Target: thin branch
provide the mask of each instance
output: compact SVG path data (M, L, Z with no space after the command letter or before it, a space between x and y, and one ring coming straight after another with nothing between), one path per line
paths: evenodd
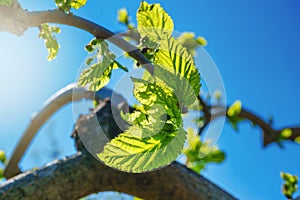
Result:
M240 112L237 116L242 119L246 119L250 121L261 128L263 132L263 145L266 146L281 139L281 132L285 129L291 129L292 133L293 134L289 137L284 139L293 141L298 137L300 136L300 127L288 127L276 130L271 125L267 123L260 117L252 112L247 110L247 109L242 108ZM203 100L200 96L198 98L199 102L203 107L203 109L204 115L208 116L210 113L211 117L209 118L205 117L206 122L205 120L204 124L206 125L208 124L219 117L224 117L224 116L228 118L227 112L219 112L212 114L211 114L211 110L216 109L228 110L229 106L226 107L217 105L218 106L208 106ZM205 114L207 111L209 114ZM204 129L199 129L202 130Z
M124 40L121 36L116 34L100 25L88 20L72 14L67 14L60 10L37 11L35 12L27 12L18 7L18 9L14 9L9 7L0 6L0 15L1 19L0 26L0 31L6 31L10 32L14 34L20 35L24 32L31 27L37 27L44 23L51 23L67 25L81 29L90 33L97 38L102 39L106 39L112 43L116 45L122 49L126 52L147 70L153 75L154 67L148 60L141 52L137 47Z
M32 117L31 121L25 132L24 132L7 164L5 169L4 174L6 178L10 178L20 173L20 168L19 170L18 164L23 155L31 141L35 135L42 126L49 118L51 116L58 110L62 107L70 102L74 101L78 101L85 98L93 100L95 96L94 92L89 91L84 88L79 88L74 84L70 84L56 93L52 96L45 102L43 107L36 115Z

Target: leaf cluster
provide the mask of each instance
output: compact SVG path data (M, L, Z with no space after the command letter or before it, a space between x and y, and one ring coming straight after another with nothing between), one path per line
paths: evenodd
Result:
M54 0L56 4L57 7L61 10L65 12L70 12L71 8L78 9L85 5L87 1L88 0Z
M280 174L281 178L285 181L282 187L282 192L288 199L292 199L293 194L298 190L298 176L293 175L288 173L281 172Z
M187 141L187 146L183 151L187 158L186 162L186 166L199 173L202 169L204 169L207 164L212 163L220 163L224 161L225 157L225 153L220 150L215 146L211 146L208 142L202 142L199 137L192 129L188 129L187 132L188 132Z

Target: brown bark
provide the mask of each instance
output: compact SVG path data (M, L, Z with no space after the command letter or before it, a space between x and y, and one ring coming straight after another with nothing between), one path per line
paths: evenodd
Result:
M217 186L198 174L188 169L184 166L176 162L166 167L156 171L139 174L134 174L118 171L108 167L99 162L94 158L85 153L79 153L71 157L56 161L35 171L27 172L19 175L5 182L0 188L0 199L14 200L17 199L57 199L77 199L89 194L104 191L118 191L134 195L146 199L223 199L229 200L236 199L224 191Z

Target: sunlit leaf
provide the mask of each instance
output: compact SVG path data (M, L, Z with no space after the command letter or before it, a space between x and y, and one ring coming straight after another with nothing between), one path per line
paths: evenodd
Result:
M71 7L77 9L78 9L86 4L87 0L73 0L70 4Z
M186 132L182 128L178 129L174 128L172 131L168 130L167 131L163 130L151 137L141 138L134 135L128 132L123 133L111 141L104 147L104 151L97 155L107 165L112 167L123 171L130 172L138 173L153 170L165 166L169 164L176 159L181 152L184 142L186 136Z
M85 46L85 48L88 52L92 54L94 52L96 53L87 58L86 63L86 64L91 66L82 72L80 76L78 81L78 85L83 87L88 86L88 88L92 91L97 91L104 87L109 81L111 76L112 70L115 69L119 68L124 70L127 71L127 68L123 66L115 60L116 56L112 53L110 51L108 47L108 45L105 41L97 39L93 39L89 44Z
M231 117L232 116L238 115L241 111L242 107L242 105L241 101L238 100L234 102L229 108L227 112L227 115Z
M57 7L61 10L65 12L70 12L70 10L71 8L78 9L85 5L87 1L88 0L54 0L54 3L55 1Z
M238 123L242 121L242 120L243 119L238 116L242 109L242 105L241 101L238 100L236 101L228 108L227 113L227 118L229 122L236 131L238 131Z
M298 176L293 175L288 173L281 172L280 174L281 178L285 181L282 187L282 193L289 199L291 199L292 198L294 193L298 190Z
M200 88L200 74L195 66L194 61L190 53L177 41L171 36L165 35L164 39L160 41L158 50L156 50L154 62L157 65L155 69L155 76L157 76L164 81L167 85L173 89L177 97L180 101L180 103L187 106L193 104L197 95L199 94Z
M186 148L184 148L183 152L187 157L186 166L199 173L202 169L204 169L207 164L212 163L219 163L223 162L225 158L225 154L216 147L215 146L211 146L208 142L202 142L199 137L191 128L187 130L188 134L188 136Z
M145 2L141 2L141 4L138 10L137 15L137 20L138 24L137 28L139 33L142 38L147 37L153 40L157 41L162 38L165 33L169 35L171 35L173 31L174 26L173 22L171 18L164 10L160 5L161 4L149 4Z
M44 43L46 48L47 48L48 52L48 60L52 60L56 57L60 46L59 45L57 41L55 35L54 37L54 33L60 33L60 29L59 28L54 26L50 26L47 24L43 24L41 25L40 26L40 30L39 37L43 39L44 39Z

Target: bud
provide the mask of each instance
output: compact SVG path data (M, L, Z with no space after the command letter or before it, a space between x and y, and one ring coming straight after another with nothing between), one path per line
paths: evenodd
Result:
M6 160L6 156L4 151L2 150L0 150L0 162L4 163Z

